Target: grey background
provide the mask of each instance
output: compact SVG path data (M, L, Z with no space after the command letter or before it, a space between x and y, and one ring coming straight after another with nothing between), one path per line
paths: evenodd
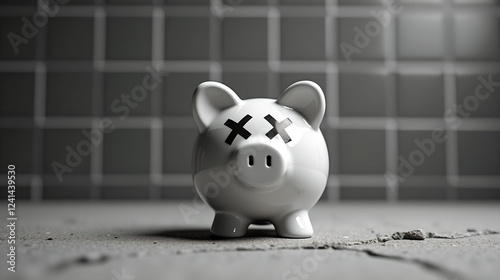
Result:
M340 43L354 44L355 27L363 28L374 19L370 12L388 9L382 1L263 1L235 0L223 2L203 0L97 1L73 0L59 9L27 44L19 45L20 53L14 53L7 38L10 32L21 34L23 15L31 21L38 8L35 0L0 2L0 168L6 173L8 163L17 164L17 199L143 199L190 198L194 196L190 171L191 151L197 132L191 113L190 100L196 85L205 80L221 81L234 89L242 98L277 97L286 86L298 80L309 79L317 82L327 95L328 109L322 128L330 150L331 173L324 199L332 201L354 199L401 200L414 199L500 199L500 93L498 89L456 128L445 121L443 115L446 110L474 95L478 76L492 73L494 81L500 81L499 40L500 11L498 1L449 0L445 1L403 1L402 12L392 16L390 23L348 62L340 50ZM73 147L84 138L81 130L95 128L99 119L111 117L116 127L71 174L65 174L63 183L57 181L51 166L52 161L64 162L66 145ZM130 93L133 87L140 85L149 64L169 75L123 122L111 109L111 103L123 93ZM417 147L413 141L429 138L434 128L446 129L448 137L404 182L394 181L387 174L398 174L398 155L407 158ZM2 187L7 183L5 178L0 180Z

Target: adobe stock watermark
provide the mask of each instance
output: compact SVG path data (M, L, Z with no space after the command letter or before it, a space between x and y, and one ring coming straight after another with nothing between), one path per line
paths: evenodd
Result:
M26 44L38 34L40 28L42 28L46 26L50 17L53 17L57 15L60 9L60 5L64 5L68 4L71 0L38 0L39 6L38 11L34 13L31 19L28 19L25 15L20 19L24 23L20 30L20 34L12 32L7 33L7 37L13 49L16 54L20 51L21 44Z
M415 172L416 168L420 166L425 162L427 158L431 156L435 153L437 145L441 144L447 141L448 137L444 129L436 128L432 131L431 136L422 140L416 139L414 141L416 148L409 153L408 159L399 154L398 159L398 174L387 173L386 178L391 182L399 181L401 183L403 182ZM455 104L450 108L445 111L444 116L445 121L448 126L453 129L457 129L461 126L464 119L468 119L472 113L478 110L480 103L487 100L493 93L497 92L497 88L500 87L500 81L493 81L493 73L486 76L481 75L477 77L479 82L475 88L474 95L467 96L461 104Z
M231 12L244 1L242 0L225 0L227 1L221 0L211 0L211 10L213 14L219 17L223 17L223 15L227 12Z
M210 171L208 174L209 180L203 185L202 192L209 199L215 199L225 188L230 187L230 184L241 171L242 166L235 160L229 160L222 170L216 171ZM203 202L198 194L196 189L193 189L194 195L190 204L182 203L177 206L185 223L190 224L194 216L198 216L203 211L208 208L207 204ZM254 154L262 150L264 148L245 147L245 154Z
M69 145L65 146L66 154L64 163L53 161L51 166L59 182L63 182L63 178L64 174L73 172L82 162L84 158L90 156L95 146L101 145L105 134L108 134L114 131L116 126L111 118L104 118L99 121L98 127L89 130L85 129L80 131L84 138L73 146ZM149 65L145 69L147 73L142 80L142 84L136 86L131 89L130 93L122 93L120 97L114 100L111 104L111 111L116 114L121 113L118 120L122 121L127 118L132 110L138 107L140 103L144 101L151 92L158 87L169 74L157 71Z
M363 29L357 26L353 28L355 34L353 38L353 44L342 41L339 46L342 53L347 62L351 63L351 56L355 54L360 54L362 50L369 46L373 38L378 37L381 33L383 28L386 28L392 20L394 16L402 12L403 8L400 0L396 0L387 2L385 9L377 11L371 9L370 14L374 19L366 23Z
M216 172L210 171L208 175L212 179L203 185L203 191L204 195L208 198L216 198L220 193L224 189L230 185L231 179L234 175L237 175L240 170L240 166L233 159L226 164L224 169ZM192 199L191 204L182 203L177 206L186 224L190 224L193 218L193 216L197 216L209 206L202 201L198 194L196 189L193 189L194 195Z
M282 280L302 280L309 279L313 273L317 271L320 264L328 259L334 252L334 250L330 248L322 248L316 247L312 250L313 252L312 256L309 256L303 259L301 263L293 265L287 270L282 274Z

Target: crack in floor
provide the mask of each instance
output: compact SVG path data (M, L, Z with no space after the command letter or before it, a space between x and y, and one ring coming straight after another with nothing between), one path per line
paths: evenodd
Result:
M443 233L428 232L426 233L419 229L406 232L396 232L391 235L378 235L374 238L355 242L345 243L314 245L294 246L290 247L286 246L264 249L266 248L247 248L237 247L235 251L260 251L283 250L324 250L331 249L339 251L347 251L363 253L371 257L381 258L391 260L417 265L428 271L436 273L443 277L443 279L452 280L463 279L462 275L439 265L433 262L411 257L406 257L401 255L385 254L369 249L359 249L352 246L364 245L380 243L384 243L391 240L397 240L406 239L410 240L439 239L458 239L486 235L500 234L500 231L487 230L480 231L473 229L468 229L467 232ZM193 253L209 252L209 250L193 251ZM235 250L220 250L224 252L234 251Z
M314 243L310 245L294 246L282 246L276 247L272 244L268 247L244 247L205 249L178 250L173 253L177 255L216 252L257 251L290 250L326 250L330 249L340 251L349 251L362 253L368 256L413 264L415 264L429 271L437 273L445 278L442 279L454 280L462 278L460 274L439 265L433 262L415 258L398 255L385 254L369 249L363 249L353 247L358 245L381 244L390 241L405 239L411 240L436 239L457 239L485 235L500 234L500 231L486 230L481 231L469 228L466 232L442 233L429 232L425 233L421 230L414 230L406 232L396 232L391 235L383 235L377 234L372 238L360 241L336 243ZM72 266L85 265L101 264L110 260L131 257L144 257L149 255L141 252L124 256L119 254L113 255L94 252L90 254L86 254L70 260L64 260L52 266L49 270L56 271L64 270Z
M375 257L380 258L397 261L413 264L416 264L425 269L439 274L445 278L443 279L460 279L461 275L455 272L440 266L432 262L419 259L415 258L410 258L398 255L392 255L379 253L374 251L370 249L360 249L351 247L339 246L337 247L332 245L332 249L336 250L345 251L351 251L363 253L371 257Z

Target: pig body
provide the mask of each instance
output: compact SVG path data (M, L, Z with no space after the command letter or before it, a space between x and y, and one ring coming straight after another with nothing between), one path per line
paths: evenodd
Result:
M193 151L193 180L200 197L217 212L210 232L216 235L226 237L239 237L245 234L250 223L272 222L279 236L294 238L308 238L314 233L307 212L319 199L325 188L328 175L328 153L325 141L319 127L325 111L325 100L320 87L311 81L303 81L291 85L277 100L265 98L242 100L228 87L216 82L206 82L199 85L193 97L193 113L200 132Z

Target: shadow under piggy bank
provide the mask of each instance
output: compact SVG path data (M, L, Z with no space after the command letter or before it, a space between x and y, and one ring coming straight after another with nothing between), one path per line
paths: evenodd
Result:
M188 240L205 240L209 241L218 240L234 240L234 238L225 238L216 236L212 234L208 228L191 228L187 229L177 228L176 229L158 230L152 230L150 231L137 233L132 235L139 237L154 238L168 238ZM272 237L279 238L274 229L262 229L252 228L247 231L246 235L241 238L268 238Z

